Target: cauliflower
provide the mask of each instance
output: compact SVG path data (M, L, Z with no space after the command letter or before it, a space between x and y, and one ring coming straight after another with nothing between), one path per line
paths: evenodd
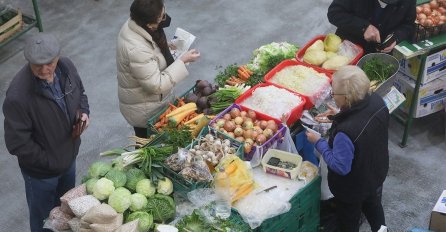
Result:
M173 184L171 180L165 177L165 178L159 180L158 183L157 188L157 192L164 195L170 195L173 191Z

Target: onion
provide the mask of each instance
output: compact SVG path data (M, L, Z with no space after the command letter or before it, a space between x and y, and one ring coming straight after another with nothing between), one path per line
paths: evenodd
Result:
M242 125L243 129L247 130L248 129L252 129L254 127L252 121L245 120Z
M259 126L261 129L265 129L268 125L267 121L263 120L261 122L260 120Z
M235 124L240 125L242 125L243 121L244 121L242 117L240 116L236 117L234 120Z
M439 10L437 11L443 15L446 13L446 9L444 7L440 7L436 10Z
M237 137L239 137L243 135L244 131L242 128L235 128L234 131L234 135Z
M244 148L244 153L248 154L249 153L252 151L252 144L246 143L245 141Z
M429 16L431 13L431 9L428 7L424 7L422 12L426 15Z
M273 135L273 131L271 129L267 128L263 131L263 135L265 135L267 139L271 138Z
M261 145L266 142L267 139L265 135L263 134L259 134L256 139L256 142L260 145Z
M439 20L442 21L446 21L446 16L445 15L441 15L440 17L439 15Z
M240 114L241 117L246 117L247 116L247 112L245 111L241 111Z
M223 119L227 120L228 121L232 119L230 114L229 113L225 113L227 114L224 114Z
M235 139L240 142L244 142L244 138L241 136L237 137Z
M433 25L433 21L432 20L428 18L428 19L425 20L424 26L428 26L428 27Z
M249 110L248 113L248 117L252 119L254 122L256 118L256 114L253 110Z
M254 144L254 141L253 140L249 138L247 140L245 137L245 144L250 144L250 145Z
M423 8L421 6L417 6L416 8L416 12L417 14L421 13Z
M231 132L235 130L236 128L236 126L234 122L230 121L226 121L224 125L225 126L223 126L226 131Z
M425 26L425 20L427 19L420 19L419 23L420 25Z
M232 132L227 132L227 135L232 138L235 138L235 134Z
M435 9L439 7L439 5L437 1L436 0L432 0L429 4L431 8L431 9Z
M255 140L259 134L257 131L252 131L251 135L251 139Z
M246 139L248 139L252 138L252 130L251 129L247 129L249 130L245 130L243 133L243 137Z
M267 125L267 129L270 129L274 132L272 133L276 133L278 129L278 126L275 122L274 124L269 124Z
M218 128L222 128L224 125L226 121L225 119L218 119L216 122L216 124Z
M421 13L417 15L417 19L419 20L424 19L428 18L427 17L425 14Z
M240 110L237 108L232 108L230 112L231 117L234 119L239 116L240 116Z

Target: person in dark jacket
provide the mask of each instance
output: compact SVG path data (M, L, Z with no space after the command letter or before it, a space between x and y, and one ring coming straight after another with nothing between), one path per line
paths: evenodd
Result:
M80 135L89 125L89 106L82 82L74 65L70 59L60 56L60 46L55 37L50 34L40 33L27 40L24 50L24 55L28 62L16 75L8 88L3 106L5 139L6 146L10 154L17 156L19 165L25 182L26 195L29 211L31 232L43 231L43 220L47 218L51 209L60 205L60 197L67 191L75 186L75 163L81 141Z
M384 211L381 203L382 187L389 168L388 135L389 112L382 98L375 93L369 94L370 82L365 73L357 66L344 66L334 73L332 85L332 96L340 110L336 112L332 109L316 117L327 117L333 121L328 141L314 133L306 132L309 141L315 144L316 149L320 152L328 167L328 183L330 190L334 196L337 220L341 231L355 232L359 231L359 222L362 211L365 215L373 231L378 231L381 225L385 225Z
M328 9L328 21L337 27L336 34L343 39L347 39L356 44L361 45L366 53L376 52L378 51L388 53L393 49L395 45L404 40L410 41L414 38L416 13L416 0L333 0ZM388 46L382 47L377 45L384 42L385 38L393 33L395 38Z

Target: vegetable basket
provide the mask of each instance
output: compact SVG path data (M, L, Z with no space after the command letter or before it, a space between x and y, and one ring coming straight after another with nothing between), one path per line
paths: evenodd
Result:
M171 179L173 183L174 191L175 192L184 197L187 198L187 193L193 190L201 188L206 188L210 186L210 182L200 182L188 180L186 179L180 174L171 169L169 166L162 162L161 167L162 165L163 174ZM231 141L231 146L236 147L236 155L242 158L243 154L243 147L241 143L225 135L221 135L223 136ZM210 133L208 127L204 127L200 134L199 138L201 138L209 133ZM194 146L198 144L199 139L195 139L190 145L185 148L190 149Z
M160 117L169 107L170 106L166 105L157 113L150 118L149 119L147 122L147 135L149 136L158 133L158 131L155 127L156 122L158 122ZM189 89L177 98L182 98L184 97L191 92L195 90L195 86L193 86L193 87ZM172 102L170 102L174 105L176 105L178 104L178 100L176 97L175 100Z
M301 103L291 110L289 117L286 123L287 125L291 125L295 122L301 117L303 110L306 105L306 98L300 94L293 91L290 91L292 93L297 96L301 98ZM241 109L246 110L252 110L242 105L241 103L247 99L252 96L253 92L258 88L261 87L274 86L278 88L284 89L288 91L289 90L278 85L270 83L261 83L256 85L241 95L240 97L236 99L235 104L240 105ZM275 120L280 122L280 120L281 119L272 117L264 113L260 112L254 110L259 117L264 118L272 118Z
M19 10L15 11L11 10L4 10L3 12L1 8L0 11L0 43L6 40L22 29L24 23L23 20L22 12Z
M382 96L384 96L390 89L393 85L393 83L399 68L399 64L398 60L394 57L388 54L382 53L371 53L362 57L356 65L362 69L363 69L364 64L368 61L374 58L381 60L387 64L392 64L394 68L393 73L390 77L389 77L383 82L378 84L377 89L376 87L375 92Z
M253 156L257 151L258 150L260 151L262 156L266 153L269 148L274 145L274 143L281 141L281 140L285 135L286 129L284 125L278 120L266 115L261 114L257 114L257 119L260 120L274 120L278 125L278 129L276 133L264 143L260 146L253 146L251 151L248 153L244 153L244 152L243 148L241 151L243 155L241 156L242 160L251 160ZM231 111L231 109L236 108L242 111L242 107L236 104L234 104L229 107L216 116L210 123L210 125L211 125L217 121L218 119L223 118L223 116ZM228 137L224 132L217 131L216 129L209 126L211 132L214 133L219 134L223 134Z
M296 52L296 59L303 62L303 57L307 49L314 43L318 40L320 40L324 41L326 35L318 35L307 43L307 44ZM355 44L356 48L359 52L350 62L349 64L353 65L357 63L364 53L363 48L360 46ZM307 64L316 69L323 69L320 67L315 65ZM337 70L325 70L331 73L333 73Z
M280 71L285 68L289 66L299 65L311 68L315 70L316 72L324 74L328 77L330 83L331 83L332 77L332 73L326 70L320 68L316 66L305 63L300 61L294 60L285 60L280 63L265 75L264 79L266 83L280 87L288 90L292 92L297 93L304 97L305 97L306 102L304 108L305 109L311 109L314 105L310 100L310 96L300 93L295 90L286 87L272 82L272 78ZM290 126L291 124L286 123Z

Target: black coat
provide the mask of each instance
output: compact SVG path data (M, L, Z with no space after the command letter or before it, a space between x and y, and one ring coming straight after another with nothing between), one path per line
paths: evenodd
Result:
M328 182L330 190L337 199L344 202L360 202L372 194L375 194L378 187L382 186L388 172L389 166L388 137L389 112L382 98L376 94L372 94L360 102L349 109L342 111L333 117L333 123L329 143L330 147L333 148L333 142L334 138L338 132L343 132L349 137L354 146L354 158L352 162L351 170L347 175L343 176L336 173L328 168Z
M37 78L33 74L28 63L19 71L11 82L9 87L6 93L6 97L3 105L5 138L6 147L11 154L17 156L20 167L28 174L36 178L47 178L59 175L67 170L76 158L80 144L80 139L74 140L71 137L72 128L75 121L76 110L80 110L84 113L89 114L89 108L87 96L85 95L83 85L78 73L73 63L67 58L61 57L57 65L62 74L60 78L61 83L61 88L65 95L65 99L69 120L56 102L47 92L42 89Z
M372 23L380 32L381 43L392 31L396 36L397 43L404 40L408 40L410 41L414 38L416 13L416 0L400 0L396 3L391 5L387 5L383 10L377 22L374 22L375 7L378 5L377 0L334 0L329 7L327 15L329 22L336 26L337 28L336 34L343 38L351 41L362 46L366 53L376 52L375 45L364 40L364 33L367 27Z

